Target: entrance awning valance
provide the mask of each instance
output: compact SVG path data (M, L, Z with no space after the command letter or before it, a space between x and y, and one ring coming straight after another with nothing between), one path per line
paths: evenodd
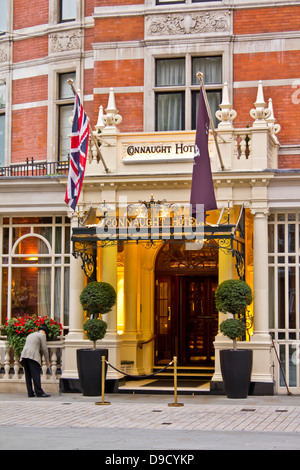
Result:
M92 277L94 273L95 257L97 247L103 247L111 245L117 245L121 246L127 243L141 243L150 248L158 243L184 242L189 244L189 249L198 250L202 248L204 243L208 244L213 240L214 246L229 253L236 257L236 265L240 278L244 277L245 230L244 207L240 206L236 212L237 217L234 223L229 223L229 217L224 208L220 212L218 222L214 224L203 223L203 214L192 217L189 212L189 206L167 205L165 201L155 201L151 198L150 202L128 205L124 211L116 210L109 211L104 203L104 210L99 212L99 208L90 208L78 227L72 229L73 256L82 258L83 268L88 276Z

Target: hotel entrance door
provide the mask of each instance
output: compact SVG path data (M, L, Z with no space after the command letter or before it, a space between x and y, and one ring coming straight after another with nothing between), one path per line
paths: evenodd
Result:
M218 313L215 306L214 293L218 283L218 279L216 275L198 276L188 276L171 275L156 278L156 310L155 314L156 336L156 345L155 352L157 365L168 363L176 354L179 365L192 366L211 365L214 361L214 350L213 343L218 331Z

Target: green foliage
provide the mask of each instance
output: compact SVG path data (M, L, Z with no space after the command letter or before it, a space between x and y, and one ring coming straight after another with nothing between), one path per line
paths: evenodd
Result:
M215 292L216 307L218 311L225 313L231 313L234 315L244 315L246 311L247 306L251 304L252 300L252 291L249 285L243 280L231 279L222 282L217 288Z
M220 327L220 331L226 336L233 340L233 341L244 335L246 331L246 323L238 319L233 318L229 318L221 323Z
M96 341L103 338L105 336L107 327L107 323L104 321L97 318L94 318L86 320L83 326L84 331L90 341L93 341L94 345L94 350L96 347Z
M89 317L92 318L96 318L100 315L110 312L112 308L116 302L116 292L114 288L109 283L103 282L94 281L87 284L80 295L80 302L84 310L86 310Z

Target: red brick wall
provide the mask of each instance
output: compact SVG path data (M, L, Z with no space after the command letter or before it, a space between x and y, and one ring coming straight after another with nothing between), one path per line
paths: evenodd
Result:
M95 86L99 87L134 86L143 86L144 82L144 63L143 59L131 59L133 60L109 61L95 62Z
M37 108L13 111L12 115L12 150L11 161L14 163L26 161L26 158L34 158L34 160L46 160L47 156L47 107L41 107Z
M48 76L39 76L35 77L16 80L13 81L12 96L12 105L23 103L38 101L47 100L48 98Z
M15 41L13 45L13 63L19 62L47 57L48 53L48 36L43 36L45 37L40 37L27 39L20 41Z
M280 155L278 158L278 168L284 169L291 168L300 168L300 159L299 155Z
M14 2L13 21L13 25L14 29L24 28L48 23L49 7L49 2L44 0L19 0Z
M122 123L118 125L118 129L122 132L143 132L143 99L144 101L143 93L132 93L115 93L116 106L120 115L121 115L123 119ZM107 94L95 95L94 100L94 115L95 125L97 119L100 105L103 105L104 114L107 107L109 95Z
M244 54L235 54L233 59L234 69L234 81L257 80L266 80L268 79L273 80L295 78L299 77L300 69L300 51L283 51L281 52L267 52L251 54L246 53Z
M94 3L97 3L93 0L85 0L85 6L84 4L85 9L85 13L84 11L86 17L89 16L91 16L94 11Z
M290 6L260 8L246 9L238 9L233 12L233 31L235 35L244 34L250 34L271 32L292 31L299 31L300 6Z
M116 42L121 41L140 40L144 40L144 17L135 16L131 17L107 18L95 19L95 35L94 42L108 42L112 41Z
M295 145L300 143L298 124L300 116L300 104L293 103L292 96L294 89L289 86L283 86L279 87L263 87L264 99L268 107L268 98L272 98L274 113L275 118L282 128L278 136L280 143L284 145ZM249 113L252 108L255 108L254 103L256 100L257 92L257 88L239 88L234 90L233 108L237 111L237 117L234 122L235 127L245 127L248 125L252 128L253 120ZM300 166L300 158L299 160L299 168Z
M238 114L237 119L233 122L236 127L252 126L253 121L248 112L253 108L257 93L257 87L250 87L241 88L243 81L252 81L258 84L259 80L263 80L264 99L268 105L268 99L272 97L275 118L282 128L277 136L282 145L300 145L300 138L297 126L300 116L300 103L293 98L297 92L292 84L276 85L275 80L291 80L299 78L300 51L294 50L284 50L286 51L254 53L235 54L233 60L233 73L234 81L239 82L239 88L234 88L234 101L233 105ZM233 12L233 30L235 35L274 33L279 32L299 31L300 17L300 5L286 5L278 7L254 8L246 8L238 9ZM300 168L300 156L294 155L285 155L279 157L279 168ZM264 85L265 80L274 81L274 86L269 86ZM296 97L300 98L299 93Z
M92 45L94 41L94 28L89 28L85 30L84 35L84 50L87 51L92 51L93 49Z

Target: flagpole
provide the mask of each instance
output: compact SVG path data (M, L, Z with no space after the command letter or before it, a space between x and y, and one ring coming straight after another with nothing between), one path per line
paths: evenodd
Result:
M218 155L222 171L223 170L225 169L222 159L219 146L217 140L217 134L214 126L210 108L204 84L203 77L203 73L199 71L196 75L199 80L200 80L200 84L202 89L205 102L207 110L209 117L211 127Z
M106 165L102 155L100 151L98 146L98 142L95 136L91 127L89 119L88 120L89 124L89 128L90 134L92 138L96 148L99 159L97 160L99 161L101 160L104 166L106 173L110 172L109 171ZM67 81L67 82L71 87L74 94L75 95L76 95L76 91L73 83L75 82L70 78Z

